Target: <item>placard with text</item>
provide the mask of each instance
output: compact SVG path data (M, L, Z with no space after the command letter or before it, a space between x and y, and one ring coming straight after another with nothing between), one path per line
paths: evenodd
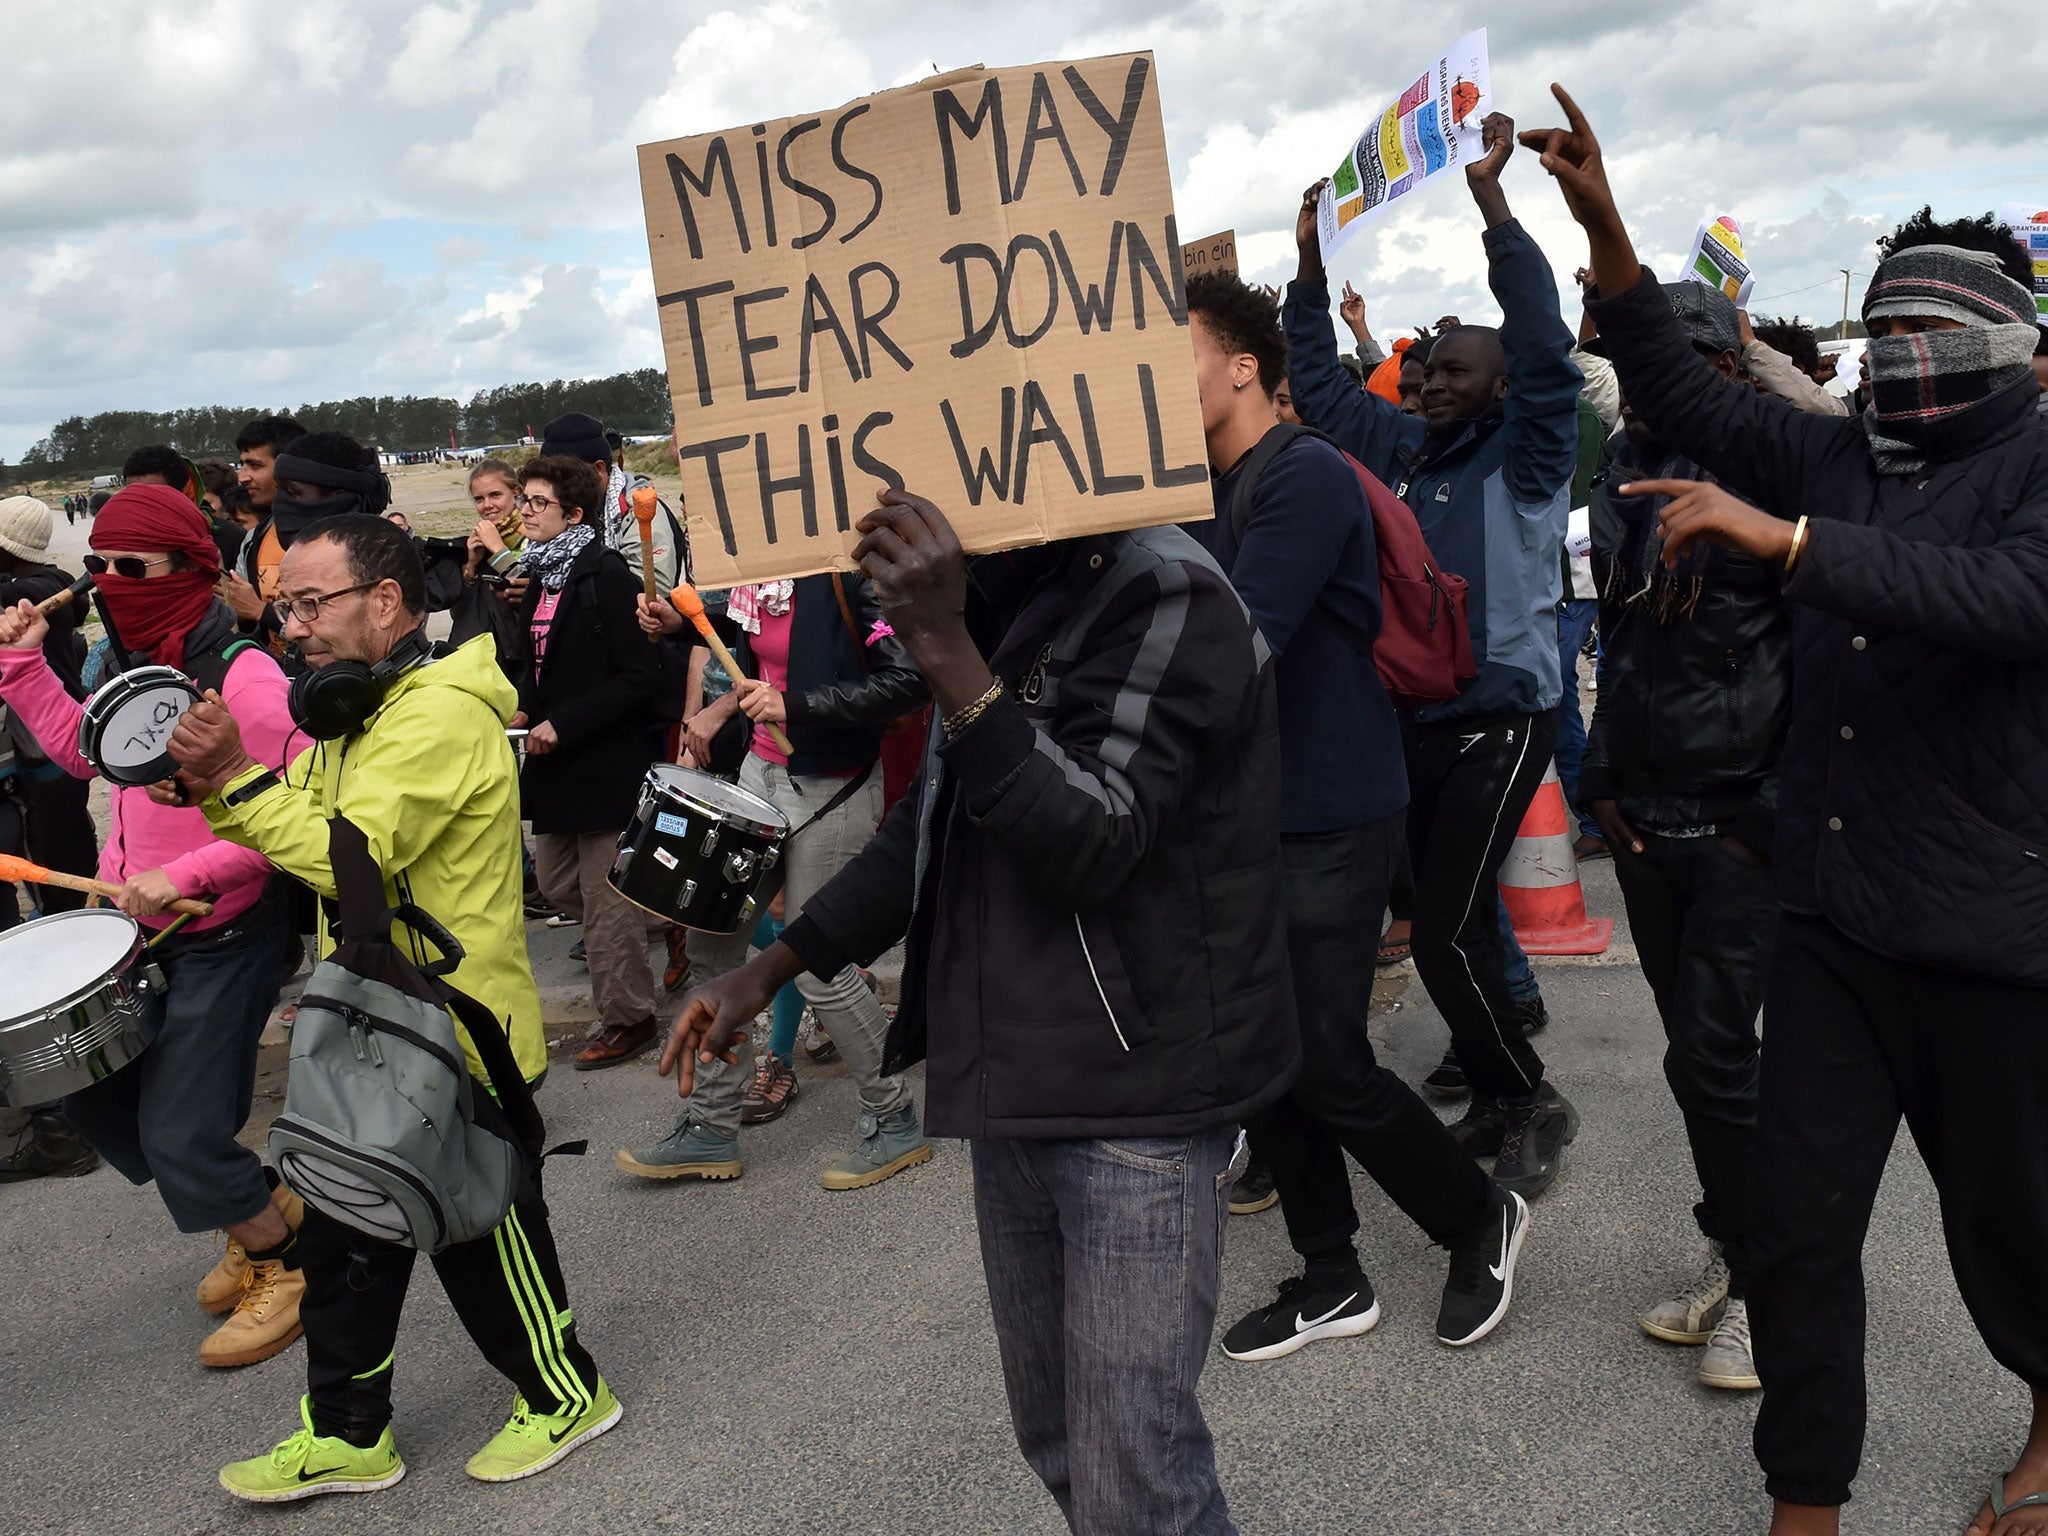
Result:
M642 187L694 562L700 584L715 587L849 567L858 522L884 484L931 498L975 552L1212 515L1155 63L1144 53L1026 67L955 72L837 108L639 148Z

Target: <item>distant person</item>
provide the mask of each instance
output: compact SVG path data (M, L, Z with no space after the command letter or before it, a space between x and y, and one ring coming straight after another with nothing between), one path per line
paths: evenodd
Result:
M199 477L203 509L209 514L212 535L221 554L223 571L231 567L249 525L235 514L248 508L247 496L241 487L236 469L218 458L197 461L194 467Z
M238 480L255 517L224 580L222 596L235 613L244 632L257 634L278 653L284 649L269 605L277 596L276 571L285 546L273 533L270 524L276 491L275 464L278 454L293 441L306 435L304 426L289 416L262 416L250 422L237 434Z

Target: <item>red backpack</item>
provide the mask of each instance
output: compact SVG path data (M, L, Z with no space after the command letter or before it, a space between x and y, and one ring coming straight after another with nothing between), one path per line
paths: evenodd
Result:
M1382 623L1371 652L1380 678L1396 708L1411 709L1456 698L1463 683L1477 675L1469 636L1468 585L1464 578L1441 568L1430 553L1412 509L1359 462L1344 453L1366 496L1372 517L1382 594ZM1269 431L1250 454L1233 495L1230 513L1233 537L1241 542L1255 485L1268 464L1299 437L1313 437L1336 446L1326 434L1304 425L1281 424Z

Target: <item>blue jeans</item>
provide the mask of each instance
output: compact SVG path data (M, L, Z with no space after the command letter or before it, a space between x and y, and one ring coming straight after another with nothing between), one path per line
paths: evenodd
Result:
M1234 1536L1196 1388L1212 1342L1235 1129L1223 1128L1185 1137L1100 1140L977 1139L971 1142L977 1224L1013 1425L1023 1456L1048 1488L1076 1536Z
M271 1193L258 1155L236 1141L251 1109L260 1037L288 970L297 939L283 904L276 904L241 942L180 954L156 954L168 986L145 1006L161 1011L158 1034L138 1061L62 1101L66 1118L107 1161L137 1186L153 1181L178 1230L189 1233L228 1227L250 1219L268 1207Z
M1566 599L1557 606L1557 624L1563 691L1558 707L1558 735L1555 758L1565 798L1584 835L1597 838L1603 836L1588 810L1581 805L1579 794L1579 773L1587 741L1587 731L1580 704L1577 660L1593 630L1599 609L1596 599Z

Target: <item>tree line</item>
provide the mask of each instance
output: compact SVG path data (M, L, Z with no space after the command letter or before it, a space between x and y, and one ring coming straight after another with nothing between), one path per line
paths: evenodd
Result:
M206 406L159 412L111 411L65 418L24 454L19 469L35 475L115 472L132 448L164 442L193 458L232 458L234 436L250 419L267 414L289 414L311 431L338 431L391 453L427 451L455 444L466 447L515 442L564 411L583 411L630 435L664 434L671 429L671 403L664 371L644 369L596 379L508 384L476 392L466 403L443 397L379 396L298 405Z

